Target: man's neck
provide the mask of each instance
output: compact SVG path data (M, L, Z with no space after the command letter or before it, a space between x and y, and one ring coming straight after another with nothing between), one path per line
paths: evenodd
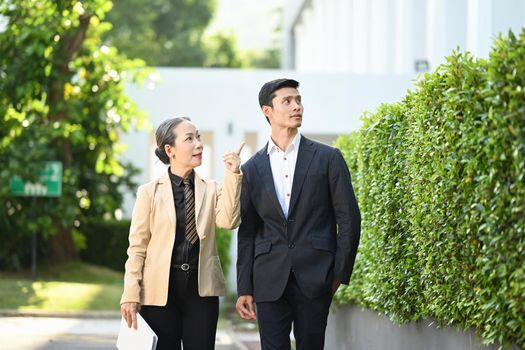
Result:
M292 142L298 132L298 128L286 128L277 130L272 129L271 137L273 141L281 150L285 151Z

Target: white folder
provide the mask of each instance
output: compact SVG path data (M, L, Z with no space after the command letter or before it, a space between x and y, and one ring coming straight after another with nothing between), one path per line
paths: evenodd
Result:
M116 345L119 350L155 350L156 348L158 337L138 312L137 315L137 327L136 331L133 327L129 328L125 319L122 317Z

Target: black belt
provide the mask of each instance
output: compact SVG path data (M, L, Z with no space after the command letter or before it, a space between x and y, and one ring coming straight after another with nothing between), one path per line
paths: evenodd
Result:
M174 268L179 269L183 271L196 270L198 269L198 265L191 265L187 263L185 263L180 265L176 264L173 265Z

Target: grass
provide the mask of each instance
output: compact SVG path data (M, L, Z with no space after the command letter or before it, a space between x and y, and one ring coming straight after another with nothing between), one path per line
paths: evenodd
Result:
M78 262L65 263L67 264L39 266L37 281L32 281L28 272L18 273L10 273L0 272L0 309L10 309L28 311L34 310L55 311L115 310L119 310L119 303L122 290L123 274L105 268Z

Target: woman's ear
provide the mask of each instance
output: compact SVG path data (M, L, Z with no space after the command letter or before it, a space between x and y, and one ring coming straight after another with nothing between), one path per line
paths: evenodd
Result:
M170 154L172 151L172 146L168 144L167 143L164 147L165 152L169 159L170 158L174 158L175 156L174 154Z

